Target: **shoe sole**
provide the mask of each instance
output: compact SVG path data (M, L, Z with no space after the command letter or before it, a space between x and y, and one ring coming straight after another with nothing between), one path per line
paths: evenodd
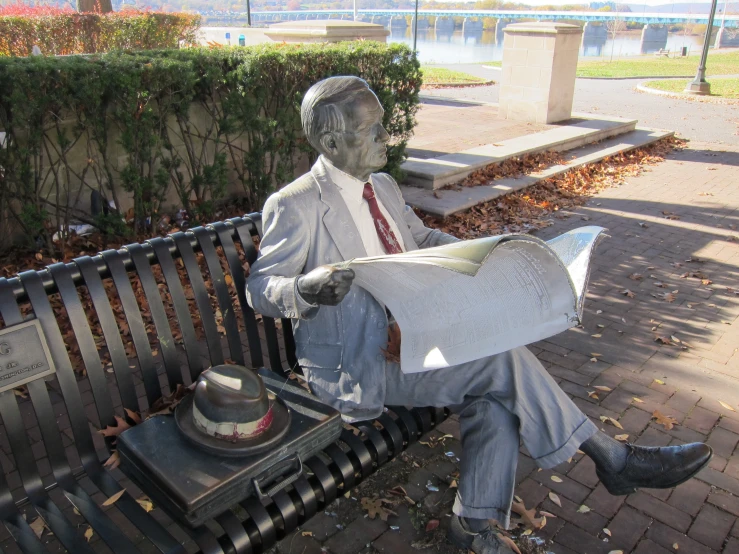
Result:
M658 488L661 489L667 489L676 487L692 478L708 465L713 455L713 450L707 458L703 464L702 464L691 473L685 477L678 480L672 483ZM646 486L642 487L631 487L620 489L616 489L615 491L611 491L605 484L601 478L601 480L604 486L612 496L621 496L635 493L640 488L655 488Z

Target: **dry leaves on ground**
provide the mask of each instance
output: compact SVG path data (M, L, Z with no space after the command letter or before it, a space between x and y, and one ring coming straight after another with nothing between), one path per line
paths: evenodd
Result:
M536 517L536 508L528 509L526 508L524 502L513 502L511 508L512 511L520 516L523 523L526 528L536 530L543 528L546 524L546 516L542 515L541 517Z
M527 232L550 225L549 218L562 211L582 205L594 194L609 187L621 184L629 177L642 173L644 167L661 162L670 151L683 146L684 142L676 139L666 139L649 146L608 158L598 163L578 168L520 191L511 193L442 219L419 212L426 225L465 239L505 233ZM509 175L497 165L468 176L467 186L485 184L493 177L507 177L520 175L521 170L508 167ZM539 163L543 160L556 161L556 157L533 160L528 164ZM489 171L490 175L483 173Z
M392 502L386 499L374 497L372 498L363 497L360 502L363 509L366 510L370 519L375 519L378 515L382 521L386 521L390 515L398 515L393 511L386 507L389 506L393 506Z
M652 419L655 419L657 424L663 425L666 430L670 430L675 426L673 425L678 425L678 422L674 417L663 414L658 410L655 410L652 415Z

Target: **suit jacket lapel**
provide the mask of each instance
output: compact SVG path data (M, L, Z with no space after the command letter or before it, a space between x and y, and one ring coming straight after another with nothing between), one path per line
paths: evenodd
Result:
M312 168L311 172L319 187L321 200L327 208L323 218L323 222L342 256L346 260L367 256L361 237L349 210L344 201L338 188L329 178L320 156Z

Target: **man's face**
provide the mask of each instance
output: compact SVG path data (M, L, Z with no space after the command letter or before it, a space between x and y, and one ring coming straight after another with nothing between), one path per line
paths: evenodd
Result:
M325 154L336 167L362 180L367 180L369 174L382 168L387 162L386 144L390 137L382 125L383 109L374 94L369 91L360 95L352 102L344 106L345 131L332 132L333 148L329 145Z

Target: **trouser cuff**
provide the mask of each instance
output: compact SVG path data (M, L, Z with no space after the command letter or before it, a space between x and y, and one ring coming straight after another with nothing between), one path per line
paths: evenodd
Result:
M574 455L581 445L599 431L597 427L589 418L585 417L584 421L575 429L563 446L550 453L535 459L538 466L545 469L554 467L566 461Z
M453 513L460 517L476 519L493 519L497 521L500 527L504 529L508 529L510 522L510 510L506 510L494 507L473 507L465 506L462 502L459 494L457 493L453 507Z

